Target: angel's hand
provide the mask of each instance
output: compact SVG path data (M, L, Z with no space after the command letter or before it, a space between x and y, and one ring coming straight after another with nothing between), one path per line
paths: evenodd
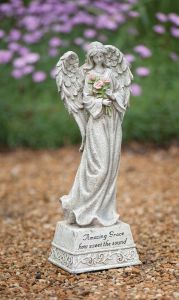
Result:
M112 101L111 103L111 101L107 99L103 99L103 102L102 100L103 105L107 106L111 106Z
M107 90L106 93L106 94L109 98L109 99L114 101L115 99L114 95L113 95L111 90Z

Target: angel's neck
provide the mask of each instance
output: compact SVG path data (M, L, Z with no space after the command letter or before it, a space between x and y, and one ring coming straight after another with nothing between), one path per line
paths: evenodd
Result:
M95 66L93 70L98 73L102 73L100 74L104 73L105 70L103 66L102 65L99 65Z

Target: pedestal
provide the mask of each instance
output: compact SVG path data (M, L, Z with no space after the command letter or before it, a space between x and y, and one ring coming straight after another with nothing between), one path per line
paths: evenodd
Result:
M56 229L52 245L49 261L61 268L71 273L81 273L85 272L115 268L140 264L140 262L129 225L121 221L113 226L107 227L79 227L75 225L68 225L63 221L57 223Z

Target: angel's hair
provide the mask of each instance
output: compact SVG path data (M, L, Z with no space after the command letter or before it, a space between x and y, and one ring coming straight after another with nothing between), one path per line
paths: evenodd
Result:
M95 64L93 58L96 54L100 52L101 53L105 56L107 51L106 50L103 44L99 42L94 42L89 45L89 50L87 51L85 63L83 67L84 71L88 71L94 68ZM103 63L104 65L105 67L105 62Z

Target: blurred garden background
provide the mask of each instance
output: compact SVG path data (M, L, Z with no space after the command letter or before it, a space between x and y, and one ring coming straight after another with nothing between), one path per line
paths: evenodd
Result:
M134 78L132 89L131 106L127 113L123 124L124 142L136 141L153 143L159 145L167 145L179 138L179 95L178 91L179 77L179 2L168 0L76 0L72 1L54 0L37 0L27 1L17 0L1 1L0 9L0 145L11 148L20 147L43 148L56 148L60 146L72 144L80 142L80 133L72 117L66 112L58 95L54 75L54 68L60 56L69 49L75 51L79 56L82 64L84 60L84 52L89 42L98 40L106 44L112 44L120 48L130 63Z
M178 268L177 246L179 175L179 61L179 0L20 0L0 1L0 171L0 250L1 262L0 291L2 300L13 299L46 299L50 300L67 299L103 300L115 299L124 300L179 299L177 284ZM132 88L131 105L126 114L123 124L123 144L128 144L123 151L119 177L117 181L117 208L122 219L131 226L132 231L142 265L106 271L76 275L70 274L47 262L56 222L63 218L62 208L58 203L59 196L66 195L70 190L81 156L78 150L79 146L70 146L80 143L81 137L75 121L66 111L58 93L54 77L55 65L64 52L72 50L78 54L82 65L88 43L96 40L115 45L123 52L130 63L134 78Z

